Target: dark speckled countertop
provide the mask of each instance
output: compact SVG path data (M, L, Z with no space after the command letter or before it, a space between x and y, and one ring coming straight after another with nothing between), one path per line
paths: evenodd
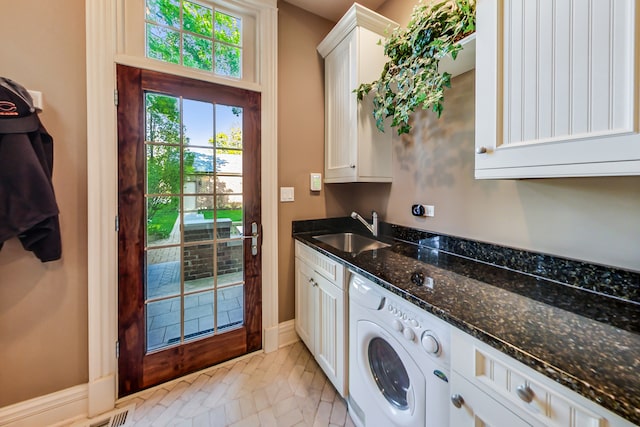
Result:
M640 425L640 277L640 273L601 266L415 230L382 222L380 240L393 244L386 248L354 255L340 251L311 237L315 235L350 230L367 236L367 230L349 218L336 218L327 220L295 221L293 225L294 238L337 259L354 271L362 274L387 289L543 374L634 423ZM414 284L415 274L435 280L432 289Z

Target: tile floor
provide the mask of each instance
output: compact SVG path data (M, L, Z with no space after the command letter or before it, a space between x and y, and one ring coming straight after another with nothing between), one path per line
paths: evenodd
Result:
M287 427L292 426L353 426L345 402L336 392L305 346L300 341L268 354L258 353L205 370L137 394L119 401L117 407L123 408L135 403L133 418L134 426L232 426L236 427L265 426Z

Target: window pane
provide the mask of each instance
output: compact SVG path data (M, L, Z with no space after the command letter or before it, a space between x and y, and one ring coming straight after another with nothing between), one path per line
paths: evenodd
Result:
M224 299L218 298L218 330L224 331L236 327L242 326L244 322L243 302L242 285L235 286L240 290L239 296ZM218 293L223 295L226 293L227 289L218 291Z
M146 19L153 22L179 28L180 17L179 4L179 0L146 0Z
M148 144L146 147L146 153L147 194L180 194L180 148L175 146L157 145Z
M216 172L221 173L236 173L241 174L243 169L242 158L242 151L235 151L229 153L230 150L216 150Z
M211 38L213 36L212 29L212 20L213 14L212 10L213 9L187 1L183 1L183 29L195 33Z
M199 245L185 246L183 251L184 273L184 279L185 283L192 281L197 281L202 280L206 282L213 280L214 272L214 263L213 244L201 244Z
M145 93L145 140L149 142L161 142L175 144L179 144L180 140L180 104L178 98L165 95L150 93Z
M207 176L212 175L214 168L214 150L202 148L184 148L184 161L185 165L184 170L185 184L189 182L195 182L199 184L196 187L190 186L192 190L188 191L189 193L194 192L198 193L209 192L213 193L213 188L206 191L200 188L202 186L206 186L205 180L207 180ZM210 179L213 180L212 176Z
M214 221L213 196L189 196L184 199L185 212L184 219L184 238L186 242L207 241L214 239ZM187 207L194 209L187 212Z
M201 37L193 36L189 34L183 34L183 61L184 65L190 67L208 71L212 71L212 41Z
M179 213L179 197L156 196L147 198L147 215L146 226L147 246L154 246L174 244L180 243L180 238L179 225L177 221Z
M148 303L146 307L147 343L147 350L152 351L180 341L180 297L166 300Z
M148 250L146 254L146 280L145 295L148 300L171 296L180 294L180 248L177 246L168 248L152 249Z
M218 194L225 193L235 193L242 194L242 176L220 176L220 175L216 177L216 190Z
M160 60L167 62L178 64L180 63L180 33L172 30L148 23L146 32L147 36L147 57Z
M218 104L215 109L216 143L216 148L227 148L230 150L220 150L217 152L232 153L239 154L234 149L242 149L242 136L243 108Z
M209 292L201 293L185 296L185 311L184 315L185 323L185 341L192 339L197 339L207 335L212 335L214 330L214 313L213 309L214 305L214 292ZM188 332L187 324L191 325Z
M237 78L241 78L241 52L239 48L216 42L215 45L215 73L223 76L227 76Z
M216 23L215 24L215 39L231 44L237 45L237 46L241 45L241 19L237 17L216 11L215 16Z
M217 206L217 214L218 222L222 223L225 219L230 225L228 229L219 228L218 230L220 238L235 238L241 236L243 233L242 227L243 221L243 216L242 195L226 195L224 196L217 196L216 200Z
M193 146L212 147L213 143L213 104L204 102L187 99L183 99L183 106L184 140L185 145Z

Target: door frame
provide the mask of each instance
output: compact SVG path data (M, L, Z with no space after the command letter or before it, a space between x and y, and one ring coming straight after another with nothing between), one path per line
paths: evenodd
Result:
M88 246L87 250L88 274L88 376L87 415L91 417L113 409L117 398L117 294L118 290L117 261L118 248L116 227L117 205L117 124L114 97L116 85L115 63L226 84L226 79L204 77L201 73L184 70L177 71L175 66L144 58L128 56L121 53L123 36L119 31L118 20L122 19L117 8L118 1L85 0L86 24L87 128L87 184ZM248 7L255 9L257 16L257 40L256 51L260 52L258 64L257 84L244 84L236 82L232 85L260 92L262 96L261 151L262 170L261 179L263 238L262 264L263 268L262 295L263 350L269 353L278 349L278 279L277 126L277 0L248 0Z

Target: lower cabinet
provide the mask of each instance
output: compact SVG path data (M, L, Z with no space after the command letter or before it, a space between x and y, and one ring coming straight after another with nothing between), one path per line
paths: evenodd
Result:
M334 261L301 243L296 240L295 279L295 299L296 331L336 389L342 397L346 397L347 387L347 364L348 334L346 329L348 325L346 303L346 287L344 283L344 269L342 265Z
M453 329L451 334L452 348L452 366L450 420L452 426L526 426L549 427L631 427L633 424L569 389L558 384L549 378L459 330Z
M479 427L502 426L517 427L532 426L504 406L454 371L450 381L452 393L451 399L452 405L450 412L450 425L457 427Z

